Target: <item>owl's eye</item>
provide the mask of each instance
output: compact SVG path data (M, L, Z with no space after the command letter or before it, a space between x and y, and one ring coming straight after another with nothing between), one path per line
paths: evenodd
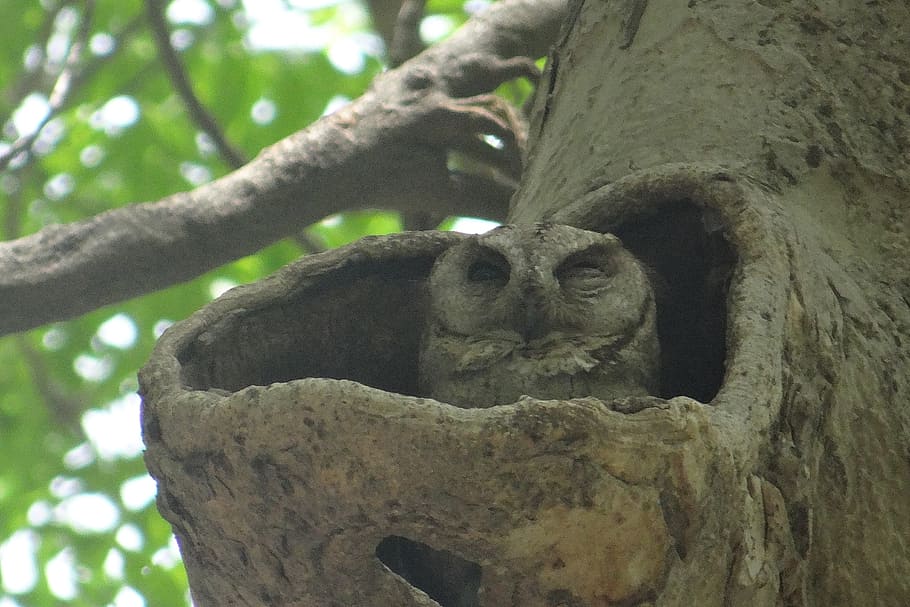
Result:
M613 274L612 264L607 260L581 258L583 259L569 259L557 269L556 276L563 289L585 292L596 291L606 286Z
M469 266L467 273L468 282L489 284L499 286L503 286L508 282L509 276L508 267L490 260L485 260L481 259L474 262Z

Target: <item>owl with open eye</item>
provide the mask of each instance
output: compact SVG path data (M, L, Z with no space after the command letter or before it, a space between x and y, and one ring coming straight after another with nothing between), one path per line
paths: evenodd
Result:
M654 294L646 270L615 236L559 225L540 224L531 226L504 226L480 236L472 237L450 248L437 259L429 278L430 308L419 355L419 387L423 395L460 407L484 407L515 402L524 394L540 399L565 399L591 396L604 400L628 396L655 395L659 387L659 351Z

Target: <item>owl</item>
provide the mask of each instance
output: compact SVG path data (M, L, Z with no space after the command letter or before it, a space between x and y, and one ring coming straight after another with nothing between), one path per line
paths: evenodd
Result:
M431 271L428 283L430 306L419 353L419 387L423 395L460 407L484 407L514 402L524 395L546 400L593 396L605 400L626 396L656 395L659 384L659 350L654 293L647 273L639 261L624 248L617 237L561 225L539 224L531 226L504 226L454 245L439 257Z

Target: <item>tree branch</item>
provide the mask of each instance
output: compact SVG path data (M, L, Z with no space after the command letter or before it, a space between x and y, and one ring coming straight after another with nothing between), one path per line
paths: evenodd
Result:
M382 39L386 49L386 56L393 45L397 18L402 2L401 0L365 0L373 26Z
M544 53L556 35L565 9L565 0L509 0L493 6L443 42L401 66L378 77L369 91L350 105L264 150L257 158L231 174L189 192L176 194L161 200L112 210L73 224L57 225L0 246L0 335L76 316L95 308L187 280L217 266L253 252L329 214L347 208L431 209L449 214L504 215L508 198L500 188L481 188L482 181L462 182L452 177L445 164L446 150L460 148L464 142L439 140L454 133L488 133L502 137L510 125L487 106L467 112L462 102L453 112L451 96L466 97L491 88L517 74L513 57L535 57Z
M426 0L403 0L397 19L391 45L388 52L390 65L396 67L415 56L425 49L419 31L424 12Z
M204 106L195 93L182 63L170 40L170 34L164 15L164 3L160 0L146 0L148 18L158 50L159 57L174 88L182 100L192 121L209 136L221 155L232 168L236 169L247 163L245 154L229 142L213 116Z

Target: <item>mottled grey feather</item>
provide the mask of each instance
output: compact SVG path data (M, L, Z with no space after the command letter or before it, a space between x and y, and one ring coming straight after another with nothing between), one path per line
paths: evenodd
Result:
M431 309L420 352L420 388L423 394L448 403L466 407L482 407L513 402L523 395L544 399L564 399L589 396L605 399L656 394L659 381L659 353L654 296L646 272L615 236L558 225L537 225L529 227L505 226L455 245L438 259L429 278Z

